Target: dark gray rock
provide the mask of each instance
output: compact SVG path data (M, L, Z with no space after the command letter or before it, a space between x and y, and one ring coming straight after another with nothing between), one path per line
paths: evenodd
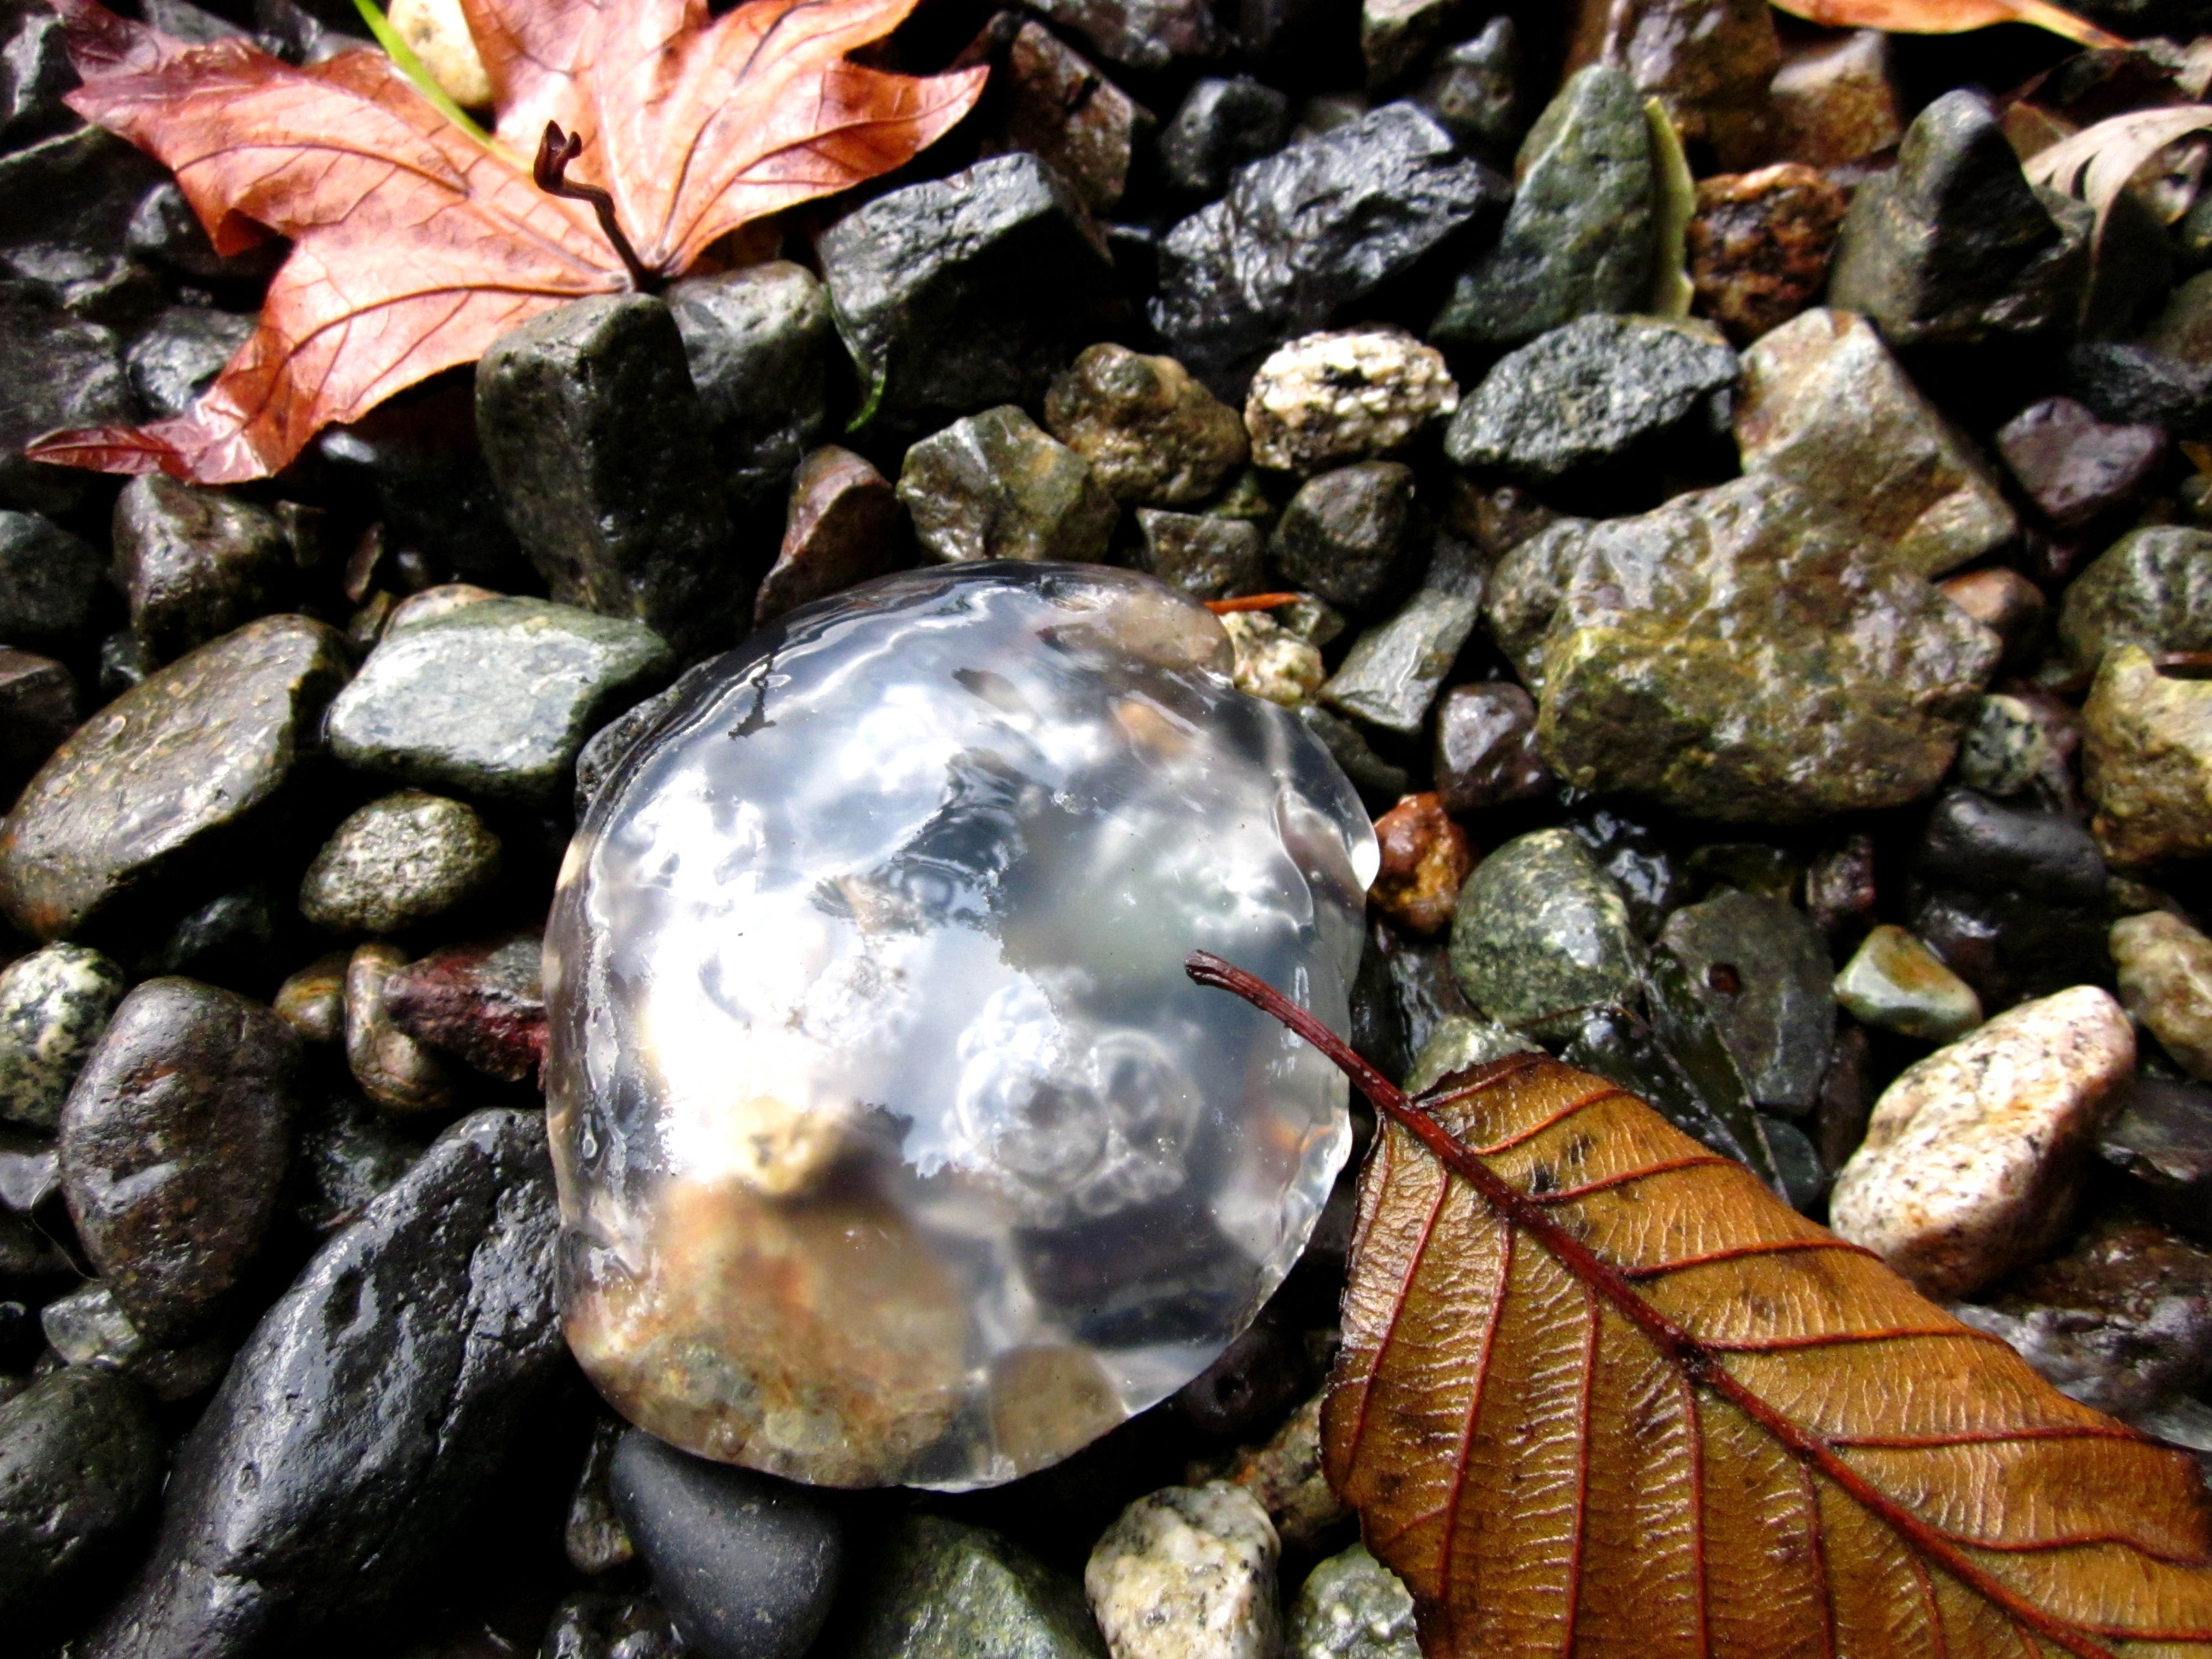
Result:
M118 496L112 520L113 575L130 608L131 630L151 664L168 662L281 606L293 570L290 550L278 522L268 510L218 490L198 489L160 474L134 477Z
M732 500L744 505L769 499L781 490L805 452L817 441L827 420L827 371L834 331L827 296L811 272L787 261L774 261L710 276L686 278L672 285L664 296L681 337L691 377Z
M133 338L124 356L131 386L149 419L180 415L196 401L256 330L255 316L191 306L173 306L164 308Z
M1418 551L1414 530L1415 477L1402 463L1370 460L1320 474L1303 484L1278 521L1269 548L1273 562L1288 581L1348 611L1366 611L1380 608L1406 587Z
M154 277L128 258L127 234L137 204L165 174L153 157L104 129L88 125L58 134L0 157L0 269L31 295L114 326L158 307L160 292Z
M461 802L411 789L381 798L356 810L337 827L303 877L299 895L300 912L311 925L334 932L386 934L404 932L482 896L496 878L502 863L502 843L473 807Z
M1413 939L1378 915L1371 915L1351 996L1350 1024L1353 1046L1393 1078L1401 1078L1449 1021L1473 1018L1474 1012L1458 985L1445 945Z
M1411 737L1419 734L1438 692L1480 617L1483 576L1475 550L1453 538L1440 536L1421 588L1391 617L1362 633L1336 672L1317 694L1334 708L1383 730Z
M164 978L145 981L125 999L75 1085L61 1119L58 1139L63 1187L83 1249L134 1325L155 1344L173 1346L198 1334L234 1292L276 1213L290 1156L302 1048L293 1029L263 1004L188 979Z
M897 487L925 557L946 562L1008 558L1099 562L1105 554L1120 509L1083 456L1046 434L1019 408L1008 404L959 421L908 449Z
M713 678L715 658L689 668L669 686L635 704L602 726L584 745L575 763L574 816L580 822L596 795L629 752L680 705L694 688Z
M987 1654L1000 1659L1103 1659L1105 1650L1079 1585L1049 1569L996 1533L933 1516L912 1516L894 1529L857 1616L850 1659L974 1659Z
M419 1042L464 1060L481 1072L517 1083L532 1075L544 1050L546 1015L541 970L542 939L538 931L522 930L482 941L441 948L394 972L384 983L385 1006L396 1026Z
M2147 1222L2115 1218L2094 1228L2068 1255L2020 1274L1989 1306L1958 1310L1966 1322L2002 1336L2063 1393L2103 1411L2127 1416L2199 1389L2212 1374L2212 1255Z
M262 808L271 806L314 747L324 710L347 673L347 654L336 631L303 617L264 617L193 652L118 698L64 743L0 824L0 906L17 929L43 939L76 933L122 896L188 871L253 831Z
M1739 371L1735 352L1697 327L1608 315L1589 315L1551 331L1498 362L1460 407L1446 432L1446 452L1462 466L1500 471L1532 482L1552 483L1581 469L1622 459L1680 425L1711 396L1732 386Z
M398 1134L391 1119L355 1095L337 1092L306 1107L297 1124L294 1215L317 1234L327 1234L357 1219L372 1200L402 1178L421 1154L422 1146Z
M104 561L94 549L46 519L31 514L0 511L0 642L34 650L82 646L93 624Z
M1435 786L1448 811L1457 817L1482 808L1544 794L1553 784L1535 743L1537 707L1527 690L1508 680L1455 687L1445 695L1438 708L1432 766Z
M164 1446L138 1386L113 1372L69 1366L51 1372L14 1397L0 1401L0 1613L21 1635L23 1621L56 1622L62 1595L94 1588L86 1581L108 1565L161 1487Z
M683 1639L702 1659L800 1659L820 1629L837 1587L845 1553L842 1525L811 1488L746 1470L693 1458L633 1428L617 1444L610 1469L610 1486L619 1511Z
M1059 26L1080 35L1107 58L1137 69L1157 70L1169 67L1176 58L1212 57L1222 44L1212 7L1204 0L1039 0L1033 9Z
M76 470L30 460L21 453L32 440L56 429L134 422L139 415L114 333L95 324L78 321L43 306L0 300L0 506L47 514L64 513L82 499L88 475Z
M50 1294L81 1278L79 1268L47 1233L27 1217L0 1210L0 1294L36 1298L41 1291Z
M1474 1007L1502 1024L1543 1038L1578 1030L1583 1010L1599 1006L1630 1007L1637 1002L1644 957L1620 893L1571 830L1557 828L1533 832L1509 842L1480 863L1462 889L1449 939L1452 970Z
M1657 191L1650 132L1641 96L1626 73L1607 64L1579 70L1547 107L1522 143L1515 165L1516 192L1501 234L1462 275L1430 331L1434 343L1456 348L1517 344L1590 312L1632 312L1643 304L1652 277Z
M686 1659L687 1651L665 1610L652 1597L584 1590L566 1597L556 1609L539 1649L539 1659Z
M3 797L45 762L76 726L80 710L76 679L64 663L0 645L0 797Z
M1218 392L1238 402L1260 361L1282 340L1325 325L1335 313L1409 269L1505 196L1504 180L1460 152L1450 134L1419 107L1398 101L1327 133L1307 138L1237 173L1226 197L1177 223L1162 246L1158 297L1152 303L1151 319L1182 362Z
M2161 525L2134 530L2118 539L2068 584L2061 605L2057 630L2069 658L2076 667L2093 672L2112 645L2135 643L2153 653L2212 650L2212 532Z
M2063 360L2064 390L2106 422L2157 425L2178 438L2202 437L2212 430L2212 362L2182 362L2145 345L2123 342L2084 341L2069 347Z
M2106 888L2106 866L2095 839L2087 828L2066 817L1999 804L1965 789L1953 788L1937 799L1913 855L1914 868L1923 877L1980 893L2022 889L2053 903L2083 905L2101 902Z
M1370 808L1377 811L1386 809L1412 787L1412 778L1407 769L1380 757L1355 725L1308 701L1292 710L1296 716L1327 748Z
M2060 903L2031 890L2010 887L1983 891L1917 877L1907 885L1905 926L1975 991L1986 1015L1993 1016L2017 1004L2080 985L2112 982L2113 970L2106 943L2110 920L2101 904Z
M692 382L683 337L666 303L647 295L587 297L530 320L495 340L479 362L475 376L477 429L485 459L517 539L558 602L644 623L684 653L733 643L744 595L704 410Z
M1824 938L1802 913L1778 898L1731 890L1673 912L1661 934L1661 944L1685 969L1689 988L1708 1013L1753 1103L1764 1109L1798 1116L1813 1109L1831 1051L1835 1030L1834 970Z
M337 489L360 498L363 514L383 523L387 546L418 550L434 570L503 592L533 586L537 578L511 530L478 441L471 379L453 375L395 398L350 426L326 428L313 447Z
M1630 1008L1610 1003L1570 1011L1555 1022L1559 1058L1569 1065L1589 1073L1634 1094L1679 1129L1713 1151L1761 1170L1771 1167L1763 1144L1740 1133L1652 1025ZM1742 1118L1753 1117L1743 1105Z
M1509 162L1524 134L1521 110L1521 57L1516 30L1510 16L1493 16L1480 34L1439 54L1413 97L1475 154L1498 166Z
M179 1454L151 1559L82 1648L86 1659L228 1659L288 1647L299 1631L374 1617L400 1597L420 1571L453 1547L453 1526L508 1453L520 1419L563 1359L553 1281L557 1221L543 1125L535 1114L486 1110L463 1120L439 1139L410 1172L328 1243L263 1319Z
M1137 521L1143 541L1141 567L1170 586L1204 599L1258 592L1262 577L1266 541L1258 526L1244 520L1146 508L1137 509Z
M1111 262L1103 243L1071 189L1035 156L1016 154L989 159L945 179L893 191L856 210L820 236L818 251L838 329L858 366L877 420L897 434L923 431L988 405L1010 402L1034 406L1076 346L1097 336L1085 325L1111 283Z
M2097 1137L2097 1149L2102 1159L2130 1176L2162 1218L2204 1243L2212 1243L2212 1089L2138 1073L2122 1095L2116 1111Z
M274 882L262 879L222 893L186 912L173 927L133 961L133 968L141 975L181 975L219 982L261 983L266 975L264 965L294 914L290 896Z
M125 230L125 247L134 258L197 284L207 284L243 301L267 280L290 249L288 241L272 235L237 253L219 255L182 191L173 179L164 178L140 198Z
M1218 197L1236 168L1275 152L1287 138L1291 120L1290 100L1283 93L1244 76L1232 78L1206 77L1195 82L1157 141L1162 178L1171 189L1197 197Z
M387 633L331 710L327 731L334 753L349 766L476 798L540 801L554 799L568 786L575 755L591 732L664 682L674 665L667 646L643 624L538 599L503 598L478 602Z
M754 626L763 626L795 607L830 595L910 562L911 535L892 484L864 457L836 446L824 446L807 454L791 475L785 532L775 562L763 579L754 598Z
M1936 99L1914 120L1900 146L1895 170L1868 179L1856 192L1836 252L1826 297L1831 307L1870 316L1893 345L1975 342L1996 336L2037 333L2071 324L2086 276L2092 214L2084 204L2029 185L1986 97L1962 88Z
M11 0L0 9L0 31L5 37L0 46L0 146L11 148L72 126L81 119L61 100L80 83L69 61L64 30L58 18L40 0Z

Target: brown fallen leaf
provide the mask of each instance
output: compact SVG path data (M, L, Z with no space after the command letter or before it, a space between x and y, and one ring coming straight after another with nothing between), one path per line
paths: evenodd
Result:
M1905 33L1954 33L2009 22L2033 24L2087 46L2112 49L2124 48L2130 43L2045 0L1771 0L1777 9L1820 25L1839 27L1863 27Z
M295 243L269 289L257 331L192 410L141 428L93 428L48 434L29 448L40 459L118 472L163 471L198 483L232 483L277 471L325 424L353 420L407 385L477 356L496 335L560 303L637 285L591 204L539 189L526 160L563 130L568 185L603 191L648 282L698 268L724 236L763 216L895 168L959 120L980 94L986 69L917 79L853 64L844 54L889 34L917 0L756 0L713 19L704 0L463 0L496 95L498 143L487 148L438 114L380 52L360 51L295 69L240 39L191 46L108 12L93 0L54 0L82 86L67 101L167 164L222 252L239 252L273 229Z
M1877 1259L1779 1204L1748 1171L1691 1140L1624 1091L1540 1055L1516 1055L1463 1074L1411 1101L1304 1011L1241 970L1201 953L1188 959L1193 979L1237 992L1330 1054L1389 1121L1364 1173L1339 1363L1322 1416L1327 1474L1360 1515L1366 1544L1412 1590L1427 1659L1577 1656L2014 1659L2057 1654L2204 1659L2212 1646L2212 1520L2194 1462L2056 1392L2000 1340L1967 1328L1920 1297Z
M2179 140L2212 127L2212 105L2193 104L2134 111L2106 119L2033 154L2022 165L2030 181L2079 197L2095 210L2100 230L2124 187L2155 156ZM2170 221L2188 205L2185 197L2161 217Z

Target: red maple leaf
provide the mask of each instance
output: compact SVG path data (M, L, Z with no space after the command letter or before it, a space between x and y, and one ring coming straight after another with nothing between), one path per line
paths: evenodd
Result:
M568 179L605 193L644 272L664 278L690 270L733 228L895 168L957 123L980 95L985 69L915 78L853 64L844 54L890 33L918 0L754 0L715 20L702 0L463 0L495 94L497 146L487 149L435 111L380 52L357 51L295 69L239 39L191 46L112 14L93 0L54 0L82 84L69 104L167 164L222 253L241 252L272 229L294 241L266 295L257 331L191 410L144 427L58 431L28 447L36 459L122 473L160 471L201 484L240 482L278 471L325 425L354 420L401 388L477 356L495 337L531 317L584 295L632 289L633 275L587 204L538 188L526 166L550 122L569 135Z

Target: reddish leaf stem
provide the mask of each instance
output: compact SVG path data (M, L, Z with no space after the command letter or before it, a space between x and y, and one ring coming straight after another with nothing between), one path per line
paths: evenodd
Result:
M658 293L663 285L660 276L643 264L618 223L611 194L604 189L574 183L567 179L566 170L585 148L580 135L564 133L557 124L549 120L533 164L532 179L539 189L556 196L587 202L594 210L603 231L628 271L635 289L641 293Z

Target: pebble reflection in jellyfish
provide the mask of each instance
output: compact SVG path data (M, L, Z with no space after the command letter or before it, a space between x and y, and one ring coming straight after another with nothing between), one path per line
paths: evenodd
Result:
M1290 989L1326 1023L1343 1027L1376 846L1356 795L1322 748L1286 711L1232 690L1227 637L1205 608L1147 578L1103 567L1000 562L896 574L792 613L702 674L617 765L570 847L547 940L550 1119L562 1194L565 1311L571 1345L601 1390L638 1425L690 1451L820 1484L969 1487L1006 1480L1060 1459L1197 1375L1244 1327L1295 1261L1348 1150L1345 1082L1322 1056L1261 1016L1193 986L1181 966L1191 949L1212 950Z

